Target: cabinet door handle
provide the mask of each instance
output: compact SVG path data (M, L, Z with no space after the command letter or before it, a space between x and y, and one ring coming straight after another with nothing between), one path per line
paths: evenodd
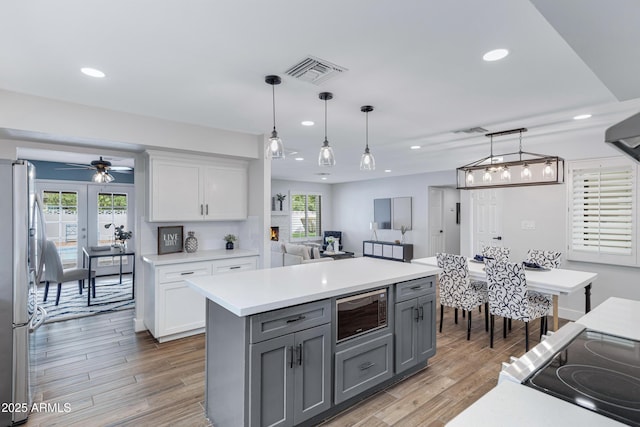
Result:
M240 266L231 266L230 269L239 269L242 267Z
M302 320L306 318L304 315L301 315L296 318L292 319L289 319L285 322L287 323L291 323L296 322Z
M201 204L200 207L200 215L203 215L203 211L204 207L203 209L203 204Z
M420 285L416 285L418 286L414 286L409 289L413 290L418 290L422 288L422 286Z
M376 365L375 364L374 362L365 362L359 366L359 369L363 371L368 369Z
M209 215L209 211L208 204L206 204L206 215Z
M423 306L420 306L419 309L419 315L421 320L424 320L424 310Z
M298 365L301 366L302 366L303 356L303 345L302 343L298 345L298 349L297 353L298 357Z
M289 348L288 346L288 351L290 354L290 368L293 369L294 363L294 348L295 347L291 346Z
M185 272L179 273L182 275L190 275L195 273L192 271L190 272Z
M420 318L420 316L418 308L413 309L415 310L415 321L418 322L419 322Z

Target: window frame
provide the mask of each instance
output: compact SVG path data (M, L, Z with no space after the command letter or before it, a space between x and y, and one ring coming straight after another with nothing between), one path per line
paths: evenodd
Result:
M323 228L322 223L322 204L323 194L318 192L296 191L289 191L289 238L291 242L296 242L322 240L322 232ZM308 196L314 196L319 197L320 206L318 211L320 218L317 227L316 236L309 236L306 227L304 229L305 235L301 237L294 237L294 231L295 227L293 225L294 213L293 204L294 196L305 196L305 216L308 220Z
M638 165L623 156L613 158L603 158L584 160L569 161L567 173L568 180L567 191L567 260L572 261L587 262L628 266L638 266L638 238L640 234L638 228L638 210L639 206L638 195ZM587 251L574 248L573 244L574 232L574 177L577 172L585 170L595 172L599 170L606 171L619 170L620 172L631 171L631 231L628 235L631 239L629 254L618 254L596 251Z

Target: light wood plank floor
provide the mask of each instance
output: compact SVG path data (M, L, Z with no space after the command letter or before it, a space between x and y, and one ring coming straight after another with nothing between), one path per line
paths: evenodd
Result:
M26 426L209 426L203 411L204 387L204 336L200 335L162 344L157 343L147 332L133 333L132 311L123 311L44 325L37 333L38 363L35 401L59 406L60 411L32 413ZM326 422L324 426L442 426L496 385L501 363L524 353L524 328L522 322L513 322L513 328L505 341L502 337L502 321L497 321L494 348L490 349L482 315L475 311L471 341L466 341L466 322L461 319L455 326L452 310L446 308L443 334L437 334L437 353L430 361L428 367L405 381L377 394ZM531 346L538 342L538 321L530 330ZM64 412L64 403L70 404L70 411Z

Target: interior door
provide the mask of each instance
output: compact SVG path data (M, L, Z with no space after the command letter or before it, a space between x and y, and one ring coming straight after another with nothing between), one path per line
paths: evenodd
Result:
M50 182L39 180L35 184L42 203L42 211L45 227L45 236L50 240L54 241L58 249L64 268L76 268L82 265L82 249L87 243L87 220L86 185L69 182Z
M124 226L125 231L134 230L134 185L118 185L108 184L106 185L89 185L87 190L88 208L87 230L89 246L108 246L115 243L114 228ZM130 257L100 257L95 267L97 276L105 275L118 274L120 260L123 264L123 272L130 272ZM126 244L134 246L135 235Z
M472 202L473 224L473 239L472 246L475 250L474 254L480 254L483 246L503 246L504 244L502 229L503 225L503 207L502 192L498 189L486 189L482 190L474 190L471 198Z
M435 188L429 187L429 214L428 218L429 228L429 256L434 256L439 252L444 252L445 248L444 206L444 190L440 188Z

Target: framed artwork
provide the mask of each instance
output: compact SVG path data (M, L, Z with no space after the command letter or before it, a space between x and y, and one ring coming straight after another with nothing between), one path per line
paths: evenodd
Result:
M183 226L166 226L162 227L158 227L158 249L157 251L158 255L180 252L183 252Z

